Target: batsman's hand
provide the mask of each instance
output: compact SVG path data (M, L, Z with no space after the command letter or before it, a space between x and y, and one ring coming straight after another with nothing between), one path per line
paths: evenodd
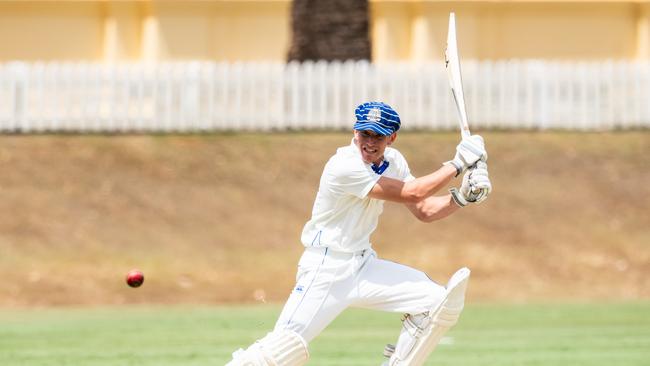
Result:
M487 168L487 164L483 161L478 161L475 166L465 173L460 189L452 188L450 191L453 199L461 208L471 203L479 203L485 200L490 193L492 188Z
M462 139L458 146L457 144L455 158L442 164L449 164L455 167L457 172L456 177L467 169L475 165L479 161L486 162L488 157L483 138L479 135L471 135L470 137Z

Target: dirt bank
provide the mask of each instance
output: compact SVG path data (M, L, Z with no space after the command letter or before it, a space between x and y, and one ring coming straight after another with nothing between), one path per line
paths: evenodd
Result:
M303 223L308 219L323 164L337 147L349 143L350 134L336 133L260 135L124 136L0 136L0 276L0 306L137 303L206 303L252 301L282 301L290 289L301 248L298 240ZM486 133L494 192L484 204L466 209L447 220L427 225L415 221L404 207L388 203L373 242L380 256L419 267L439 282L463 264L473 269L470 300L531 301L562 299L650 299L650 170L650 132L623 133ZM395 144L406 156L416 177L429 171L452 156L458 134L402 133ZM122 278L133 266L145 271L145 284L137 290L126 287Z

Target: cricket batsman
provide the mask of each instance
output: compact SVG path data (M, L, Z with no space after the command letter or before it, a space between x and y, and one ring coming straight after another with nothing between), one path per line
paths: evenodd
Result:
M379 258L372 248L370 237L376 228L385 200L404 204L419 221L430 222L445 218L461 208L485 200L491 190L486 161L487 153L481 136L473 135L465 138L457 145L455 156L431 174L416 178L412 175L406 160L398 150L393 148L401 122L398 113L386 103L368 102L358 105L351 144L338 149L325 165L310 219L304 226L301 239L305 249L299 261L295 285L272 331L249 347L235 352L229 366L304 366L309 359L308 344L347 307L357 307L405 314L401 331L394 346L388 345L384 353L389 358L383 365L422 366L448 329L455 325L463 308L470 271L463 267L452 275L445 287L432 281L425 273L411 267ZM453 187L449 193L436 194L453 179L463 175L459 189Z

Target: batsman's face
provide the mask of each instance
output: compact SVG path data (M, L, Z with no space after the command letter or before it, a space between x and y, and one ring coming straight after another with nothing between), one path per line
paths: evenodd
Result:
M354 130L354 140L360 151L363 161L368 164L379 164L382 162L385 149L395 141L396 137L396 132L388 136L378 134L370 130L358 131L360 130Z

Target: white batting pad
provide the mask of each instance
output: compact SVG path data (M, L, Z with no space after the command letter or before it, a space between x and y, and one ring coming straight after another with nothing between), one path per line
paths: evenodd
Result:
M307 342L298 334L289 330L280 330L271 332L245 350L240 350L232 354L234 359L225 366L304 366L309 358Z
M450 279L446 288L447 295L440 305L429 313L407 316L403 323L403 328L394 351L386 365L392 366L421 366L439 343L445 333L456 324L463 309L465 296L470 274L470 269L461 267Z

